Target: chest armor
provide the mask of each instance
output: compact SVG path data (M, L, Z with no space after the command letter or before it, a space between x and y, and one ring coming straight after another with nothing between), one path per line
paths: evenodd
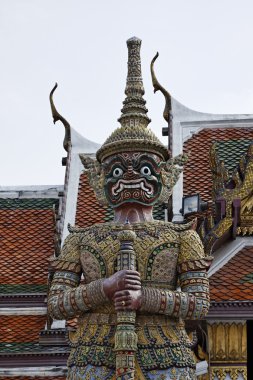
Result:
M134 248L137 259L137 270L139 271L143 285L159 287L170 289L175 289L176 285L176 269L179 251L179 240L178 233L167 227L165 223L159 222L133 225L137 238L134 243ZM117 254L120 248L119 241L117 237L120 230L124 227L113 224L106 225L98 225L93 227L87 232L80 236L80 259L85 280L88 283L94 280L110 276L117 270L116 266Z
M143 371L158 368L167 368L175 366L188 367L194 367L194 362L191 350L191 344L185 330L182 322L163 315L145 315L137 312L136 321L136 332L138 336L138 348L136 357ZM132 225L137 237L133 244L137 260L137 269L141 276L142 285L164 289L175 290L177 285L177 273L176 269L180 248L179 232L172 229L164 222L151 222ZM109 304L89 313L85 313L79 320L79 326L77 331L69 335L72 348L68 362L68 366L83 367L88 364L97 365L104 365L110 368L115 368L114 336L116 329L116 315L113 305ZM116 265L118 252L120 248L120 244L117 235L125 226L112 224L94 225L79 235L79 246L80 258L84 279L86 283L102 278L111 276L117 269Z

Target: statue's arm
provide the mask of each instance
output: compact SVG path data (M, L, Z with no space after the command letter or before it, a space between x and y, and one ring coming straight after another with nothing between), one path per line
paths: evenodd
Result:
M169 316L177 318L180 317L183 319L201 319L207 314L209 307L209 291L208 280L206 275L206 271L189 271L180 276L181 291L164 290L150 287L143 287L142 292L141 311L145 311L149 313L170 315Z
M53 260L52 265L55 272L48 298L48 310L53 319L68 319L80 315L85 312L92 310L109 302L113 299L115 292L123 290L126 288L132 291L137 291L141 289L140 277L138 272L130 270L123 270L118 272L107 278L95 280L86 284L80 284L80 280L82 272L80 260L79 243L79 237L78 233L70 233L64 243L61 254L57 259Z
M212 259L205 257L203 247L197 233L193 231L187 231L183 235L181 241L181 246L178 264L178 273L179 283L181 290L176 291L166 290L149 287L143 287L142 292L141 311L145 311L151 313L165 314L176 318L180 317L184 319L199 319L203 317L207 314L209 307L209 282L207 276L207 270Z
M53 319L68 319L81 314L106 303L108 300L104 292L102 279L93 281L88 284L80 284L80 282L82 271L80 261L80 256L78 239L78 235L72 232L66 239L63 246L61 254L57 259L53 260L52 265L56 271L54 275L49 294L48 301L48 310Z

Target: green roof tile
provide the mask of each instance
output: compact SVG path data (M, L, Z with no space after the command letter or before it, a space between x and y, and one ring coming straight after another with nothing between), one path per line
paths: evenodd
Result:
M104 222L108 222L113 221L114 217L114 213L112 208L108 206L105 211L105 216L104 214L103 220Z
M58 207L59 201L58 199L52 198L4 198L0 198L0 209L6 209L10 210L21 209L50 209L54 206Z
M243 277L240 281L240 283L253 283L253 273L249 273Z
M0 354L15 354L20 353L18 354L33 353L40 353L44 352L48 353L57 351L59 353L63 353L70 350L69 349L68 347L45 347L33 342L26 342L24 343L0 343Z
M45 284L38 285L36 284L0 284L0 294L21 294L40 293L46 293L47 291L47 285Z
M219 141L216 143L217 145L218 156L220 160L223 160L226 167L230 173L231 175L233 171L236 168L239 163L241 157L246 153L249 146L249 145L253 143L253 140L247 139L239 139L237 140Z
M163 204L155 204L153 210L153 216L155 220L160 220L164 221L165 219L165 214Z

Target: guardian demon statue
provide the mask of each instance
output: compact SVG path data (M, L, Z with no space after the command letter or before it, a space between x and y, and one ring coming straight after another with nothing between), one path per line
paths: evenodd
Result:
M144 91L141 75L140 52L141 40L134 37L127 41L128 49L128 76L119 128L114 131L97 152L97 162L83 156L82 161L88 173L90 182L100 202L111 206L114 211L114 222L97 224L85 229L72 227L65 241L60 256L53 261L55 272L49 296L48 306L51 316L56 319L78 318L78 330L70 334L71 350L68 362L68 379L74 380L103 379L144 379L148 380L167 379L195 379L195 363L191 347L191 342L185 330L183 319L199 319L206 315L209 305L209 290L206 272L211 258L205 257L200 239L190 224L176 224L154 220L152 214L154 204L159 201L166 201L181 170L176 164L180 163L180 157L170 160L168 151L147 126L150 122L143 97ZM86 282L80 284L81 274Z

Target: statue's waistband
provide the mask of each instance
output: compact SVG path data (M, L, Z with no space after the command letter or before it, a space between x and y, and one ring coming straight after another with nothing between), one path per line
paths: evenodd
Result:
M184 328L184 322L181 320L173 318L163 315L149 315L137 314L135 324L136 327L141 326L139 327L148 326L170 326L174 325L180 328L180 327ZM103 313L99 312L99 313L93 312L95 313L88 313L83 316L79 318L79 325L85 325L89 324L94 325L117 325L117 315L113 313Z

